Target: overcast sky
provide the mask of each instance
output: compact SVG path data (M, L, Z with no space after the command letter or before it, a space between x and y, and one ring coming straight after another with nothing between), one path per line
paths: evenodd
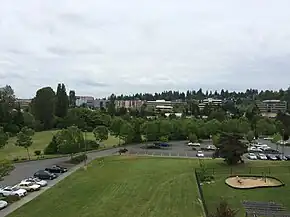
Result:
M96 97L107 96L112 93L116 94L142 92L152 92L165 90L212 89L243 90L247 88L269 88L273 89L286 88L290 85L290 0L221 0L217 1L209 0L121 0L0 0L0 85L10 84L14 89L18 97L27 98L34 96L37 89L44 86L51 86L55 89L59 82L65 83L68 89L75 89L77 95L92 95Z

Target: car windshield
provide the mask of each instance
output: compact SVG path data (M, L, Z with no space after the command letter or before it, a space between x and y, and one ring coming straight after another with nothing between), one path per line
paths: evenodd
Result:
M36 178L32 181L38 182L42 181L41 180L37 178Z
M18 187L14 187L10 190L16 191L20 189Z

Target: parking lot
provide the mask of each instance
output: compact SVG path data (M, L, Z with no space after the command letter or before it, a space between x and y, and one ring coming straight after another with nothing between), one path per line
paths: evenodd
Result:
M197 157L197 151L198 150L207 146L212 144L211 141L204 141L201 145L200 147L196 147L196 150L193 150L191 146L190 148L187 144L187 141L179 141L175 142L169 142L170 147L163 147L159 149L146 149L144 144L140 144L132 146L128 148L129 152L127 153L134 155L152 156L177 157L186 157L193 158ZM204 155L204 157L212 157L213 151L203 151Z

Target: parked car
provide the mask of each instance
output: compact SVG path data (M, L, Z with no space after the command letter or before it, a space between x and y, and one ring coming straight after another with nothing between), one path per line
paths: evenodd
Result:
M2 200L0 200L0 210L5 208L8 204L6 201Z
M285 158L288 160L290 160L290 155L286 155Z
M41 170L37 171L34 175L34 177L44 180L49 180L47 179L51 180L57 178L57 175L53 173L51 173L45 170Z
M286 156L281 155L283 154L279 154L277 155L276 156L277 160L287 160Z
M273 154L270 154L266 155L269 160L278 160L276 156Z
M30 178L22 180L23 181L27 182L31 182L39 185L42 187L43 187L47 185L47 181L32 177L30 177Z
M202 151L198 151L196 155L198 157L204 157L204 153Z
M51 173L62 173L67 172L67 168L56 165L54 165L50 167L45 169L47 171Z
M257 155L258 159L263 160L267 160L267 156L265 154L261 153L260 153Z
M20 197L23 197L27 195L27 191L25 189L21 189L15 186L14 187L8 186L4 188L0 188L0 194L1 196L5 196L16 195Z
M205 147L207 148L206 149L210 151L212 151L216 150L216 147L213 145L209 145Z
M248 155L248 159L253 160L257 160L257 156L253 153L249 153Z
M20 188L20 189L24 189L31 192L33 191L37 191L40 190L41 186L37 184L31 182L23 181L21 182L16 186Z
M264 152L266 154L279 154L279 151L274 149L268 148L270 149L265 149Z
M263 152L263 150L261 148L253 147L254 146L248 148L248 152Z
M271 140L269 141L273 140L273 137L266 137L262 139L267 140Z
M188 146L195 146L200 147L200 143L194 143L190 142L189 141Z

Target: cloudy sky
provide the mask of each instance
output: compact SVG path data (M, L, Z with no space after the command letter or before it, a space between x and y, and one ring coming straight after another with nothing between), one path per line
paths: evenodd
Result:
M284 0L177 0L148 0L144 1L132 0L46 0L0 0L0 85L10 84L14 89L18 97L25 98L34 96L37 89L44 86L56 87L58 82L66 83L67 89L75 89L78 95L90 95L101 97L114 93L152 92L166 90L182 90L203 88L212 90L219 89L242 90L248 88L269 88L273 89L286 88L290 83L290 0Z

